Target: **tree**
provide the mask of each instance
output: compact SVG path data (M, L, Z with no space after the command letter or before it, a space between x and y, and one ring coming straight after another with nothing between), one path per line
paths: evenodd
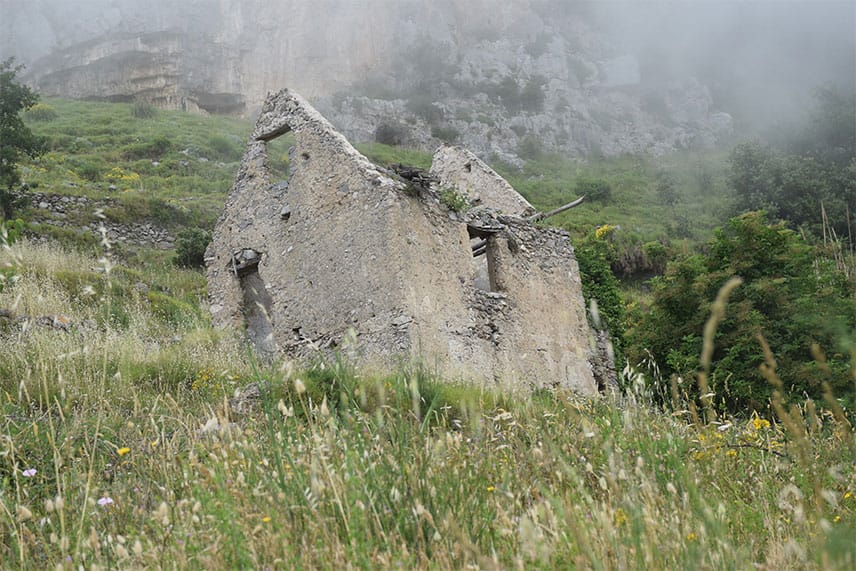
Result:
M709 244L705 254L695 255L670 264L665 275L654 282L652 306L626 337L629 357L634 360L642 358L646 349L651 352L663 372L691 379L700 368L699 356L702 348L702 333L718 290L733 275L745 280L730 296L725 317L717 330L711 372L711 385L717 395L717 403L734 412L765 409L773 389L758 370L765 357L756 336L762 334L774 352L778 365L777 371L794 396L806 395L822 400L820 380L829 380L836 396L853 405L856 396L850 372L851 360L849 349L842 344L856 327L856 306L851 285L831 261L782 224L769 224L763 212L752 212L730 220ZM826 351L828 373L822 373L811 352L813 342Z
M822 234L822 206L829 218L829 223L840 236L849 235L853 222L848 219L856 209L856 185L853 175L856 170L856 94L846 94L830 89L817 91L815 108L810 111L811 120L798 136L793 136L782 148L747 142L736 147L730 155L731 172L728 180L734 192L734 206L737 213L764 209L774 218L784 220L817 236Z
M21 181L17 164L25 156L32 158L39 156L44 151L44 142L25 125L20 114L38 103L38 95L28 87L16 81L17 74L23 67L14 65L14 58L0 62L0 214L6 219L11 219L15 206L13 190Z

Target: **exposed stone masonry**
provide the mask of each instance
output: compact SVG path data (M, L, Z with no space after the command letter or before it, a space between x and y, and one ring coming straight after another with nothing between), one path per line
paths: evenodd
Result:
M305 359L341 347L346 340L355 337L359 366L381 370L405 361L417 360L446 377L505 387L563 386L588 394L597 391L589 361L594 347L586 320L577 265L566 232L532 226L524 217L532 207L486 165L462 149L443 149L429 176L413 176L409 181L370 162L301 97L286 89L267 98L206 255L212 318L216 325L243 327L259 354L271 358L281 353ZM290 152L289 181L273 181L267 165L266 142L289 131L296 141ZM440 199L441 189L449 187L480 201L467 212L452 212Z

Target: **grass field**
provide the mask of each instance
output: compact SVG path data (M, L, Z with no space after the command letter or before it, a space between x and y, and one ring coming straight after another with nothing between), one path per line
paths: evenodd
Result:
M167 253L138 249L133 255L110 244L40 243L25 239L0 250L0 307L13 315L0 318L0 559L8 569L147 568L276 569L308 568L853 569L856 564L856 440L847 419L807 402L769 418L704 418L679 398L659 405L645 387L654 370L626 371L626 396L585 400L561 391L500 395L486 388L447 384L417 363L380 377L365 377L352 367L346 346L338 360L301 367L284 359L266 366L255 362L237 332L212 329L205 306L205 279L199 271L174 268ZM52 141L53 153L25 166L24 177L34 190L116 199L113 220L140 219L149 207L164 224L210 226L224 200L250 123L161 112L151 119L135 118L133 106L48 100L57 118L30 124ZM700 197L674 209L697 221L685 241L703 240L727 202L722 193L722 157L622 158L587 164L545 158L508 177L540 208L562 204L580 181L606 180L612 188L610 203L592 202L559 220L581 235L605 221L630 229L646 241L669 237L675 218L665 214L657 191L667 171L681 196ZM359 147L377 162L425 162L427 155L374 145ZM286 172L285 148L274 149L278 170ZM39 317L63 316L61 329Z
M721 568L849 569L856 565L856 446L848 424L808 404L778 418L718 419L712 423L695 423L687 411L655 407L638 378L620 404L606 399L582 400L560 392L505 396L474 387L447 385L418 367L393 371L385 378L364 378L350 367L346 354L337 361L300 370L286 361L263 367L255 363L235 335L212 330L195 305L166 295L143 295L122 265L72 279L80 270L105 264L80 254L23 242L3 251L1 264L14 264L17 279L0 293L0 305L26 317L62 312L71 323L67 331L5 323L0 346L0 439L0 558L8 568L40 569L58 567L327 568L337 566L368 568ZM229 402L235 390L253 383L262 388L258 398L238 411Z

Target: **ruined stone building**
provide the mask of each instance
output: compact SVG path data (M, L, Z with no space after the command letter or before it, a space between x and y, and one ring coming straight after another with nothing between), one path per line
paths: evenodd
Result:
M284 354L298 358L333 350L352 332L356 334L360 365L377 371L416 359L444 377L501 386L562 386L588 395L597 391L590 361L592 352L577 263L565 231L534 226L526 217L535 211L508 183L470 152L450 146L437 150L431 172L400 176L373 164L356 150L319 113L297 94L286 90L267 97L206 256L211 310L216 326L243 326L257 351L267 355ZM290 131L296 140L289 152L290 175L287 181L273 180L267 164L266 143ZM467 197L469 206L453 211L450 198Z

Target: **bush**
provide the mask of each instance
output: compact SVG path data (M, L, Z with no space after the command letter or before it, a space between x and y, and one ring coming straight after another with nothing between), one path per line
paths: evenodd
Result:
M140 100L134 102L131 111L132 116L138 119L153 119L157 114L157 110L151 103Z
M25 225L22 219L14 219L16 220L4 221L0 220L0 245L6 244L4 245L11 246L22 236Z
M164 136L160 136L148 142L134 144L125 148L122 153L123 158L130 161L144 159L150 159L152 160L159 159L173 148L173 142Z
M664 172L657 175L657 179L658 179L656 192L658 201L661 205L673 207L679 200L679 195L676 186L675 178L670 174Z
M57 114L55 110L52 106L42 103L38 103L29 109L26 113L26 117L33 121L42 122L48 122L57 118Z
M213 157L230 162L235 162L240 160L242 150L240 142L227 136L215 135L208 140L208 145L213 152Z
M102 169L99 165L88 161L80 160L75 168L76 173L82 178L92 182L96 182L100 180L102 173Z
M382 123L377 128L375 132L375 142L392 146L399 146L403 144L407 137L406 129L402 124Z
M585 195L587 200L591 202L609 202L612 194L612 188L609 182L601 179L584 179L577 182L575 186L576 193L581 196Z
M519 157L528 160L535 160L543 156L544 154L543 144L539 138L533 135L528 135L519 142L516 150Z
M664 277L654 280L653 306L628 335L628 353L640 361L649 351L667 378L673 373L689 380L700 369L701 335L710 313L711 304L723 284L734 275L744 281L730 296L725 317L716 332L710 375L711 388L717 395L721 407L732 412L747 412L766 409L773 390L759 370L765 358L758 340L759 333L765 337L775 355L778 365L777 372L795 395L822 399L822 390L814 371L817 367L810 349L814 342L828 352L824 366L834 393L852 404L856 396L850 372L849 349L841 344L842 336L856 329L856 302L851 296L851 287L844 275L797 234L780 224L769 225L763 212L753 212L733 219L716 233L705 254L692 256L670 264Z
M458 141L460 137L460 132L453 127L448 126L446 127L436 126L431 128L431 136L444 142L452 144Z
M209 231L199 228L192 228L180 232L177 238L176 245L176 256L174 259L174 263L179 266L194 268L199 268L204 267L205 263L204 258L205 251L211 240L212 236Z
M430 125L436 125L444 119L445 115L442 109L436 105L434 100L430 95L423 93L417 93L410 98L406 103L406 107L410 112L426 121Z
M621 294L620 283L611 269L611 260L614 255L614 249L611 243L611 234L615 231L615 226L605 225L597 228L581 241L574 244L577 261L579 265L583 294L587 307L596 300L601 322L591 324L600 329L606 329L609 333L615 349L616 366L620 370L623 364L623 355L622 351L625 328L625 312Z
M541 76L534 76L527 81L520 93L519 102L520 107L524 110L537 113L543 111L546 99L546 95L544 91L544 86L546 79Z
M196 308L192 305L163 293L155 291L148 291L147 297L152 313L165 322L173 326L181 326L191 324L199 319L199 313Z

